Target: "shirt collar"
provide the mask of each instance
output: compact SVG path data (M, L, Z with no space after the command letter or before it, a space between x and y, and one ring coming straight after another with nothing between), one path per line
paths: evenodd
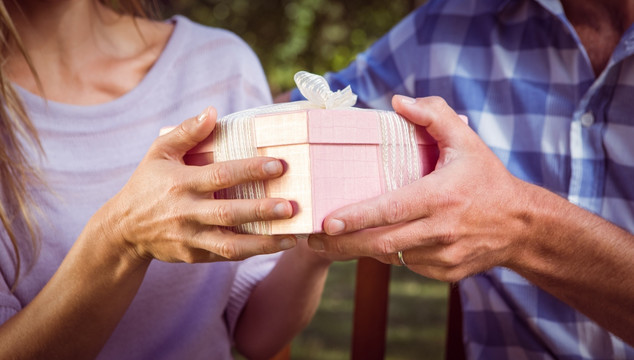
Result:
M564 17L565 19L565 14L561 2L558 0L533 0L538 3L544 8L550 12L554 15L558 17Z
M498 8L498 13L502 13L507 10L508 10L510 6L515 6L523 4L521 3L533 2L538 4L545 9L555 16L559 18L566 19L562 4L561 4L560 0L502 0Z
M501 13L508 9L511 4L517 5L517 4L528 1L535 2L572 28L572 27L567 18L560 0L503 0L498 7L498 12ZM634 50L634 23L624 34L620 42L619 47L623 46L627 54L631 54Z
M634 23L626 31L622 37L614 52L610 61L610 64L617 63L628 57L632 56L634 53Z
M502 0L498 8L498 14L502 19L505 13L517 8L517 6L527 6L529 2L536 3L555 17L557 18L567 27L581 48L581 42L572 25L567 18L560 0ZM624 34L616 48L608 65L608 67L623 60L625 58L634 55L634 25L632 25Z

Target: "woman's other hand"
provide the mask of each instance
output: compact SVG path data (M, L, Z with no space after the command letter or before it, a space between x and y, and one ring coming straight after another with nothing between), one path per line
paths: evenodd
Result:
M156 259L168 262L185 262L190 263L245 259L253 255L278 252L295 246L296 239L289 236L272 236L237 234L223 227L251 222L290 218L293 212L290 202L283 199L272 199L226 200L214 199L214 192L246 182L271 179L281 176L283 172L282 163L277 159L261 157L210 164L205 166L187 166L182 159L187 152L210 135L215 125L216 109L208 108L196 118L190 118L171 131L156 140L123 189L103 207L91 221L99 221L104 231L132 255L141 259Z

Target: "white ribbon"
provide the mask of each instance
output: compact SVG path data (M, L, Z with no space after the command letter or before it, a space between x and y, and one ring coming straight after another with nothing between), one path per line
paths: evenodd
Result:
M358 96L354 94L349 86L342 90L332 92L326 80L321 76L309 73L305 71L299 71L294 75L294 80L301 94L312 104L324 109L334 109L351 107L355 105Z

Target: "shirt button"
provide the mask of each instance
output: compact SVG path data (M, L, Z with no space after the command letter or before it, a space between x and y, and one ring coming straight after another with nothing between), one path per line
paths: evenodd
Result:
M580 119L582 125L586 127L588 127L595 123L594 114L593 116L592 112L587 112L583 114Z

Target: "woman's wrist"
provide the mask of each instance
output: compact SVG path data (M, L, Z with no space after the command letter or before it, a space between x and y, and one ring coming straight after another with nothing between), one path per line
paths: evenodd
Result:
M94 214L88 223L83 233L89 242L93 242L93 245L97 246L106 254L113 255L133 267L138 266L148 266L152 258L142 254L125 236L126 222L126 216L114 203L116 197L108 202Z

